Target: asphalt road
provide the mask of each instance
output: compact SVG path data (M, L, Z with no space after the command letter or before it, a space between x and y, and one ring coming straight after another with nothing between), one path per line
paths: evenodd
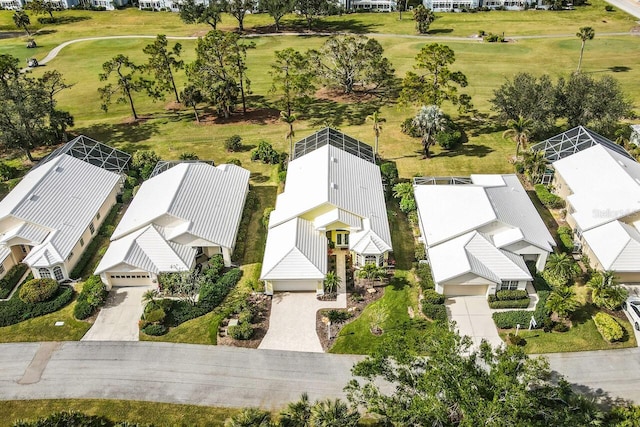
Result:
M257 406L278 410L307 391L312 400L330 397L344 397L343 388L351 377L350 368L361 357L328 354L244 349L230 347L140 342L67 342L63 343L24 343L0 345L0 400L46 399L57 398L95 398L137 400L231 407ZM596 394L612 400L619 397L640 403L640 348L620 350L558 354L548 355L551 368L566 376L579 390Z

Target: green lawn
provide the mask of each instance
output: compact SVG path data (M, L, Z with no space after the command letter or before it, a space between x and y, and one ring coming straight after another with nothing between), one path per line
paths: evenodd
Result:
M226 418L234 415L238 410L229 408L225 408L133 401L89 399L56 399L48 400L3 401L0 413L0 425L11 425L18 420L33 420L39 417L46 416L54 412L70 410L95 415L104 416L115 421L125 420L131 423L138 423L142 425L169 426L195 426L222 427Z
M61 341L79 341L92 325L89 322L76 320L73 315L73 309L75 305L75 297L71 303L59 311L42 316L34 318L12 325L4 327L0 327L0 342L4 343L11 342ZM59 321L65 322L63 326L54 326ZM82 288L77 287L78 291Z

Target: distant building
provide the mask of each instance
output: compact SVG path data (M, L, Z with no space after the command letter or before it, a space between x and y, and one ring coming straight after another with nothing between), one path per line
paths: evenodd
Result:
M0 0L0 9L11 10L20 10L24 8L28 1L24 0ZM54 5L57 9L67 9L78 5L78 0L45 0L45 2L49 2Z
M482 7L486 7L492 9L496 9L503 8L509 10L522 10L528 8L534 8L543 2L536 0L423 0L423 5L435 12L443 12L460 11L464 9L477 9Z
M397 1L393 0L338 0L337 3L345 9L348 10L361 11L384 12L389 12L397 10Z

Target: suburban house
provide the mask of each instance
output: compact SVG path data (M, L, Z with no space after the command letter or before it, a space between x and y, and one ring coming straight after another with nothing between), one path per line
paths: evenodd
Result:
M389 12L393 11L397 9L397 1L393 0L338 0L337 3L345 9L348 10L364 11L381 12Z
M459 12L463 10L476 9L483 7L494 9L519 10L523 10L527 8L534 8L544 6L542 0L423 0L423 5L427 8L435 12Z
M553 175L552 186L555 193L566 201L566 221L573 228L576 242L576 250L588 256L592 267L598 270L613 270L622 283L640 283L640 165L620 146L588 129L578 127L536 145L532 149L545 150L546 158L552 161Z
M29 1L23 0L0 0L0 9L13 10L22 10ZM55 8L60 9L67 9L78 5L78 0L43 0L46 2L50 2Z
M472 175L468 177L434 177L414 178L414 189L422 241L426 246L427 261L430 265L437 291L448 296L473 295L487 295L498 290L525 289L528 282L533 280L525 261L535 263L536 270L542 270L555 242L516 175Z
M9 268L21 262L28 264L36 278L54 278L59 281L70 279L70 273L115 203L122 186L122 173L126 171L130 155L81 135L54 152L33 168L0 203L0 274L4 275Z
M112 235L110 246L95 271L109 289L113 286L147 286L157 283L157 275L164 272L188 271L215 254L222 254L226 266L231 266L231 258L249 187L249 170L230 164L215 166L206 162L159 162L150 178L141 185L135 197Z
M381 266L386 265L392 246L381 176L371 147L340 132L330 128L325 128L295 144L294 152L288 166L284 192L277 197L275 210L271 212L264 258L260 277L265 283L265 293L270 294L280 291L314 291L320 294L324 292L323 280L328 271L328 251L336 252L342 257L351 254L355 268L371 263Z

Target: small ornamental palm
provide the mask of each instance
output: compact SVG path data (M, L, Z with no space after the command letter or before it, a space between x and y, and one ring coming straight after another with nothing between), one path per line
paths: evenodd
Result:
M225 427L272 427L273 425L270 412L255 408L245 408L239 413L225 421Z
M549 296L546 303L546 308L557 315L559 318L564 319L568 318L580 305L576 298L575 291L570 287L564 285L553 290Z
M612 310L619 308L628 296L628 291L620 286L615 279L614 272L610 271L597 272L587 283L587 287L592 291L591 297L594 304L598 307L603 307Z
M324 282L324 286L325 292L332 294L336 292L340 288L341 282L341 277L337 276L335 272L328 272L325 277Z
M553 285L556 286L564 286L572 279L576 276L576 265L573 259L565 253L558 254L554 253L549 255L545 266L544 275L545 279Z
M280 415L279 423L280 427L310 427L311 410L311 406L308 395L307 393L303 393L299 401L289 403L287 407Z
M510 119L507 123L508 128L503 134L503 138L512 138L516 143L516 157L518 157L520 152L521 148L526 148L526 144L527 144L531 135L532 121L521 116L519 116L517 120Z
M339 399L334 400L329 399L317 402L316 401L311 410L311 424L315 427L357 427L360 416L358 412L353 410L344 402Z

